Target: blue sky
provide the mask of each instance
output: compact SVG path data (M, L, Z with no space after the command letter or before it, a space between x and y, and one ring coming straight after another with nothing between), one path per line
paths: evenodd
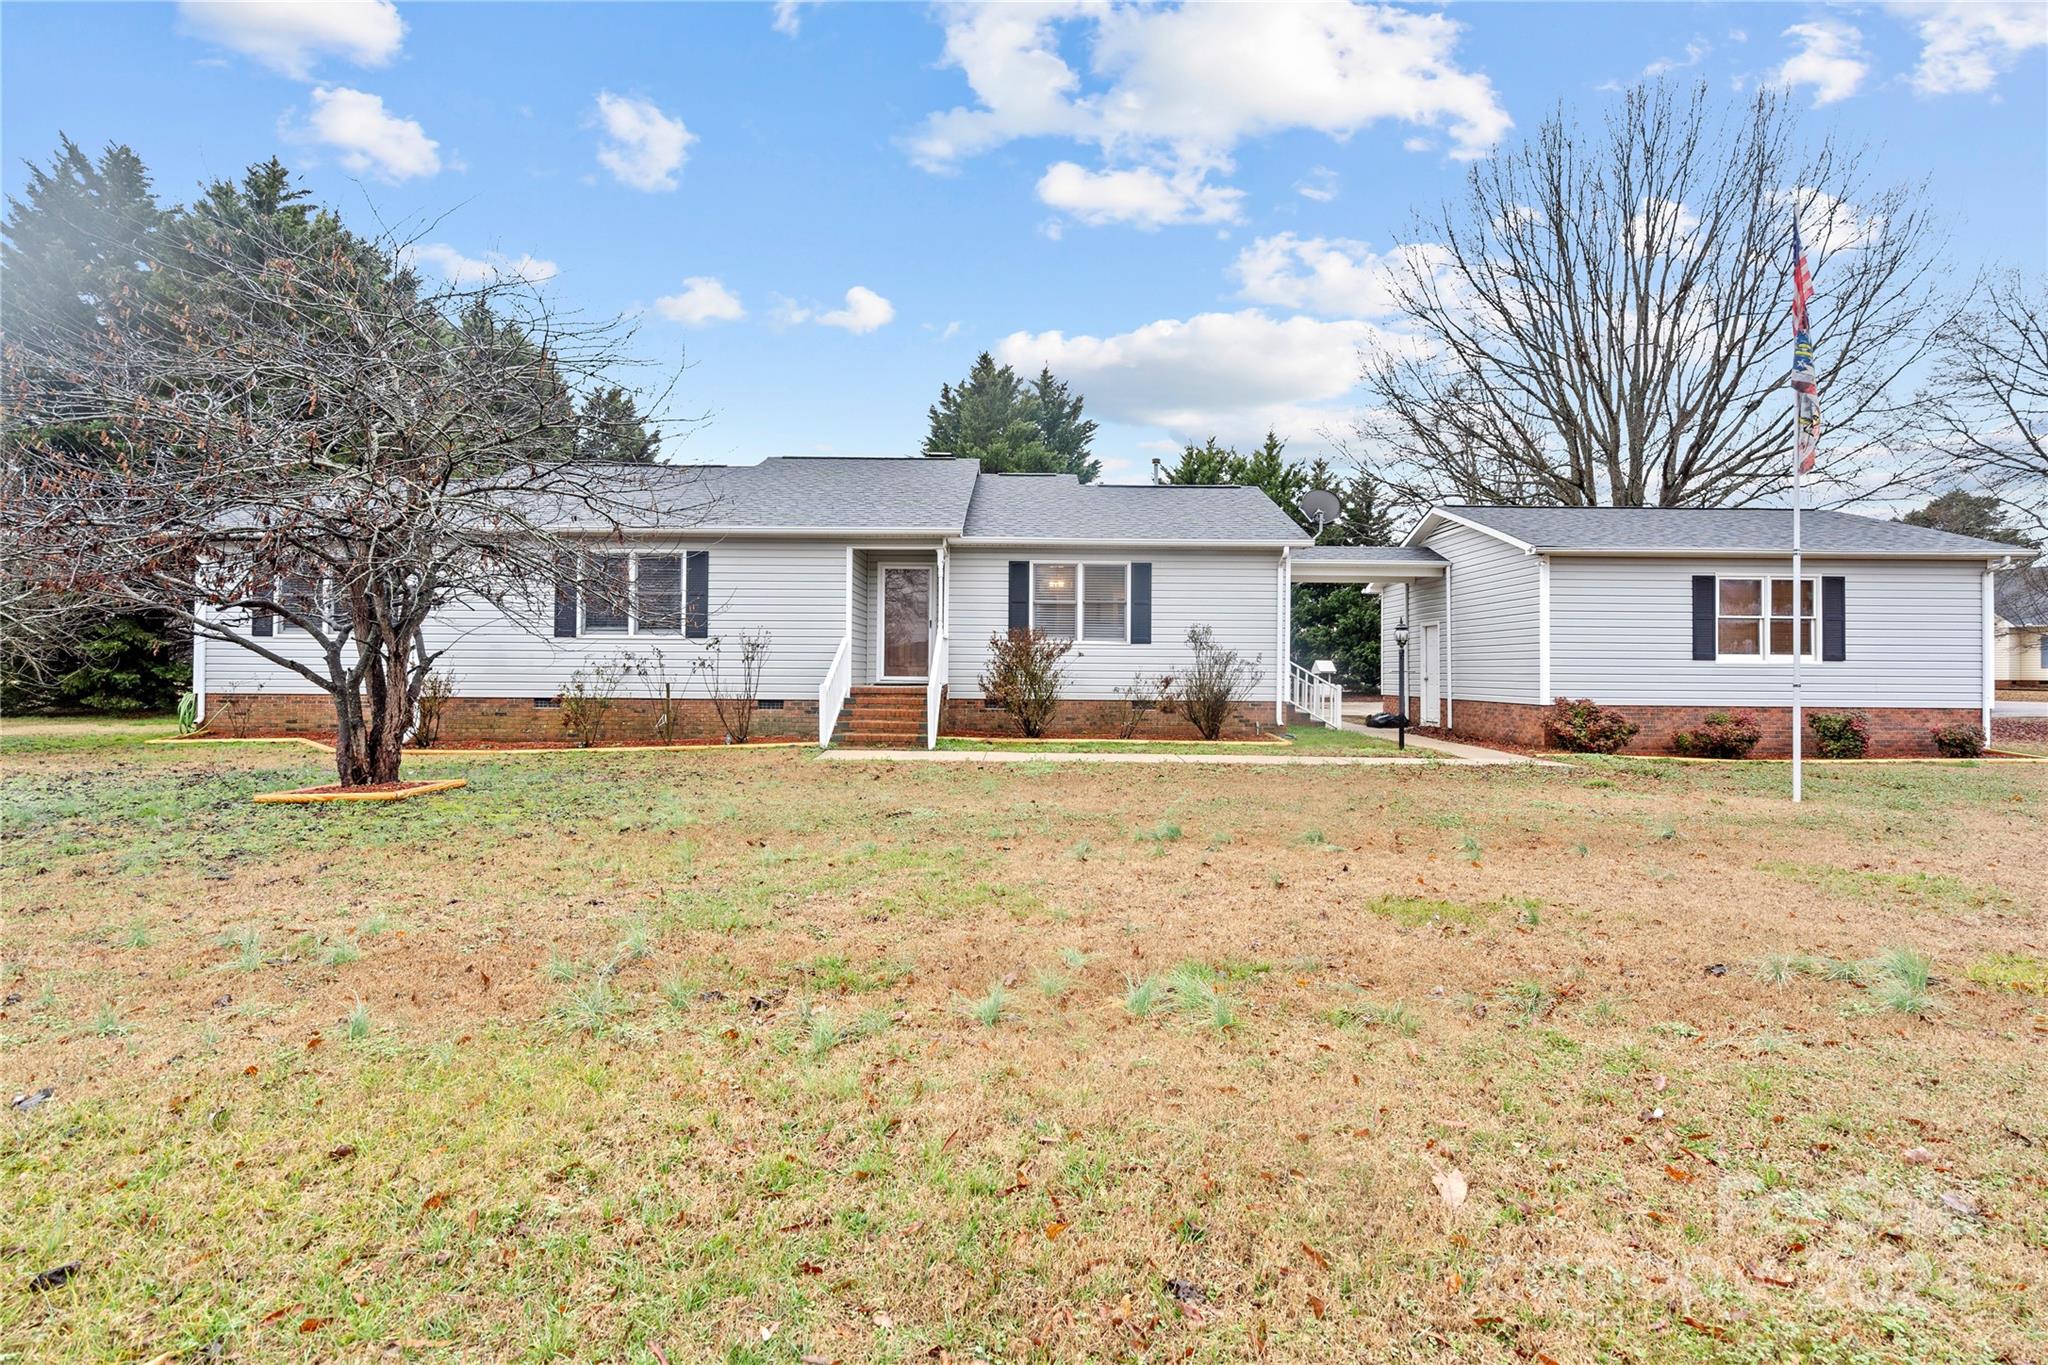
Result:
M669 458L746 463L772 454L913 452L935 392L986 347L1028 369L1047 359L1087 397L1111 478L1142 478L1150 457L1185 439L1254 440L1269 422L1307 453L1352 410L1353 347L1380 320L1375 271L1416 207L1453 193L1467 164L1563 102L1593 114L1646 70L1704 79L1731 98L1763 81L1788 84L1820 130L1868 141L1879 180L1927 180L1947 220L1957 280L1989 263L2048 268L2048 8L2041 5L1455 5L1446 7L972 8L876 5L6 5L0 9L0 144L9 194L65 131L90 149L123 140L144 156L168 200L276 152L358 226L377 216L421 233L426 268L461 273L522 260L564 307L641 314L638 351L659 368L688 362L676 407L713 417Z

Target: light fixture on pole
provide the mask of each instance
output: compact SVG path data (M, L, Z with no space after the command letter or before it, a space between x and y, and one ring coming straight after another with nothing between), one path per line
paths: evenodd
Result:
M1399 665L1399 695L1397 713L1397 747L1405 750L1405 733L1408 723L1407 709L1408 693L1406 656L1409 636L1409 628L1404 616L1394 627L1394 639L1397 646Z

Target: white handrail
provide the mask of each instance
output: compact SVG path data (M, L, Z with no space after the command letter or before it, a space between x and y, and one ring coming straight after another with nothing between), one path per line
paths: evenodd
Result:
M829 748L839 715L850 690L851 653L852 641L849 635L842 638L819 691L819 744Z
M1337 684L1289 660L1288 668L1289 700L1293 707L1309 716L1311 720L1328 727L1341 729L1342 691Z
M949 633L942 624L938 632L928 671L926 710L926 748L935 750L939 729L944 692L949 670Z

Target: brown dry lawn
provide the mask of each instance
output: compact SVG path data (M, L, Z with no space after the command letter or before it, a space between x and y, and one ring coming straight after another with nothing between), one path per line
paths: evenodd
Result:
M257 808L251 793L321 780L321 756L280 746L145 747L162 726L41 724L7 727L0 959L0 1101L52 1089L47 1102L0 1112L0 1359L1171 1360L2042 1361L2048 1335L2048 765L1816 766L1803 809L1780 800L1784 766L1585 761L1559 771L818 764L807 751L420 758L408 775L468 777L464 792L380 808ZM31 1293L30 1276L76 1261L65 1284Z

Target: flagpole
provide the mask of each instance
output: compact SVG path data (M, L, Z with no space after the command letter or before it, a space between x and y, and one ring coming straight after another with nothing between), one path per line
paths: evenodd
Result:
M1794 392L1794 474L1792 488L1792 573L1791 596L1792 633L1791 709L1792 802L1803 802L1803 785L1801 663L1803 657L1804 631L1801 519L1803 460L1799 451L1798 394Z

